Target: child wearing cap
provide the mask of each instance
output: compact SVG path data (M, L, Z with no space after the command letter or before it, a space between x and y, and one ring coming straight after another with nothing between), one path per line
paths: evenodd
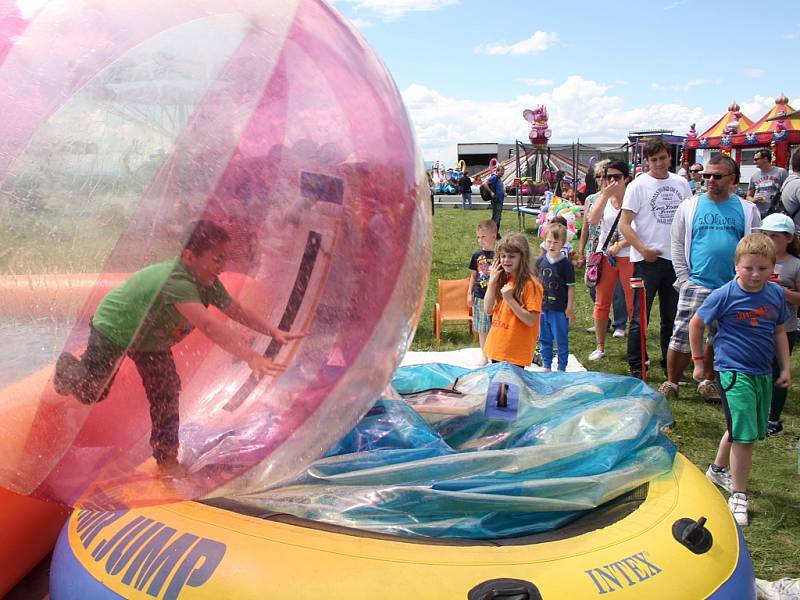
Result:
M790 354L798 338L798 305L800 305L800 241L795 235L794 220L785 214L776 213L766 216L759 230L772 240L775 249L776 261L774 272L777 276L776 282L782 286L790 314L789 318L784 325L787 333ZM781 435L784 431L780 417L786 402L788 389L773 384L778 379L779 369L777 360L773 360L773 382L771 406L768 419L767 436Z

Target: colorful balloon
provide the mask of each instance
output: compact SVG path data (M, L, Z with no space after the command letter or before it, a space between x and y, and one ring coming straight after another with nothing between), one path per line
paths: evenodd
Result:
M0 486L72 505L119 506L153 503L267 486L301 471L357 422L388 382L411 339L426 288L431 250L430 211L426 175L399 92L387 71L358 32L321 0L183 0L47 0L0 4L0 273L2 277L0 342ZM179 254L185 224L201 218L218 221L233 237L228 271L222 279L233 296L284 328L309 332L306 338L276 350L265 335L254 338L252 347L290 365L284 375L255 382L248 367L195 331L172 350L181 378L181 449L191 473L181 481L163 480L151 458L148 402L133 364L125 359L107 399L90 407L53 392L52 362L63 348L81 354L95 305L109 288L145 265Z

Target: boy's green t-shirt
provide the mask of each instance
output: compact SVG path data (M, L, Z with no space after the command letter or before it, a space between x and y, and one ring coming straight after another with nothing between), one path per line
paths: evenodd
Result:
M135 273L123 283L109 292L100 303L91 323L101 333L121 346L145 352L164 351L176 344L193 330L193 325L176 309L175 304L199 302L206 306L213 305L223 310L230 305L232 299L218 277L211 286L199 285L178 258L149 266Z

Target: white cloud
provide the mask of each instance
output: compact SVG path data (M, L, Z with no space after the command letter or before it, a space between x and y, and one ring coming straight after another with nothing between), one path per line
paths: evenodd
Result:
M795 33L786 33L781 36L785 39L790 40L791 40L800 38L800 33L799 33L793 32Z
M713 80L715 81L700 79L696 79L677 84L665 85L657 83L651 83L651 89L658 91L672 91L685 92L694 87L708 85L718 85L722 80Z
M743 76L751 78L756 78L760 77L764 75L764 70L759 68L743 68L742 71Z
M743 102L739 102L740 108L742 113L754 121L759 119L775 105L775 99L776 98L758 95L757 95Z
M610 86L573 74L552 90L536 94L523 94L504 102L490 102L445 96L433 89L417 84L409 85L402 94L415 128L418 141L427 160L441 159L448 163L456 161L456 144L471 142L511 142L515 139L527 140L529 125L522 117L522 110L544 103L548 110L554 143L570 143L578 138L583 142L625 142L631 129L656 128L672 129L677 134L684 134L693 122L701 131L720 115L704 115L701 108L668 103L630 108L625 107L622 97L609 94Z
M665 11L674 9L686 4L687 4L688 0L677 0L663 7L664 12Z
M538 53L547 49L559 41L558 33L550 32L536 31L532 36L524 40L509 45L500 42L488 44L482 44L475 48L475 53L484 53L492 55L530 55Z
M362 30L367 28L373 26L374 23L368 20L359 18L350 19L351 24L358 29Z
M517 80L530 86L548 86L553 85L554 81L550 79L530 78L520 78Z
M365 10L379 18L387 20L395 19L409 12L434 11L444 7L459 4L460 0L338 0L341 2L346 2L353 6L356 11Z

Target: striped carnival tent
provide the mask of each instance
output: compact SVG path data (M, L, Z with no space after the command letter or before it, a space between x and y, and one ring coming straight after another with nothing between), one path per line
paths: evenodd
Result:
M709 128L695 139L690 139L686 141L689 148L715 148L729 146L732 142L734 135L743 132L753 125L753 121L741 112L740 107L735 101L728 108L727 112Z
M800 116L789 103L789 99L783 93L776 97L774 106L758 120L753 122L741 113L737 104L733 102L726 115L700 136L688 139L686 144L687 160L693 163L696 150L717 149L732 155L737 162L742 165L742 151L746 149L769 148L774 152L776 166L787 168L792 147L800 143Z
M776 98L774 106L763 116L744 131L743 134L747 143L781 141L790 137L800 138L800 111L795 111L789 104L789 99L782 94Z

